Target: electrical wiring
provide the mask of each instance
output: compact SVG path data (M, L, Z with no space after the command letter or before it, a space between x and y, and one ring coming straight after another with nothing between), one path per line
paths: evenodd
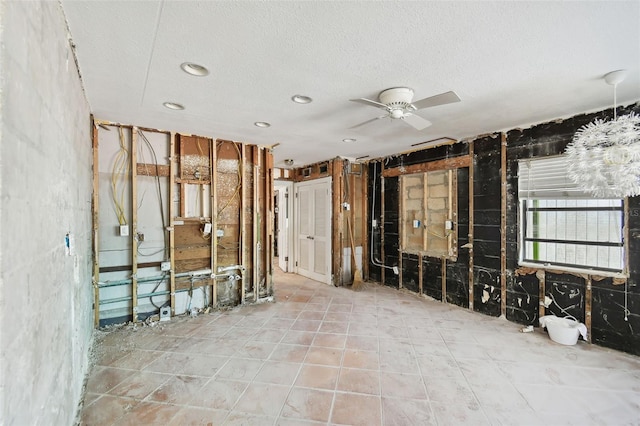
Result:
M124 183L119 189L118 186L119 177L122 176L122 180L126 182L128 181L129 171L129 152L125 145L125 140L123 128L118 126L119 142L120 148L115 157L112 171L111 180L112 197L117 218L120 225L126 225L127 223L124 205L125 187Z
M371 229L370 250L370 257L371 263L375 266L381 267L393 270L397 274L398 267L396 266L391 267L383 264L382 261L375 258L374 253L373 235L374 235L375 228L372 221ZM375 213L376 184L377 179L376 174L376 164L374 161L373 180L372 202L371 213L372 218Z
M159 279L151 293L155 293L163 281L165 281L167 277L167 272L164 272L160 279ZM150 303L157 309L159 310L162 308L158 306L153 302L153 296L150 296L149 299L150 299Z
M163 233L163 238L164 246L161 251L164 251L164 258L168 260L168 233L166 230L167 226L165 216L165 211L160 181L160 177L158 171L158 162L156 154L154 148L142 131L138 129L138 134L145 143L152 157L153 163L156 169L155 171L156 185L161 217ZM160 253L159 251L153 254L146 255L142 254L144 256L149 256Z

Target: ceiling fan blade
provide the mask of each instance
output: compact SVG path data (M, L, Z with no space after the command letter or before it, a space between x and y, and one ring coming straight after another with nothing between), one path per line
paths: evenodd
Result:
M362 104L371 106L384 109L388 109L386 105L375 101L364 98L359 98L357 99L350 99L350 101L357 102Z
M456 93L452 91L448 91L437 95L422 99L418 101L411 103L417 110L425 108L437 106L457 102L461 101Z
M380 119L385 118L389 115L388 114L386 115L380 116L366 121L358 124L349 128L350 129L354 129L365 125Z
M413 114L405 114L403 118L404 123L405 122L413 127L418 130L422 130L430 126L431 126L431 122L417 115Z

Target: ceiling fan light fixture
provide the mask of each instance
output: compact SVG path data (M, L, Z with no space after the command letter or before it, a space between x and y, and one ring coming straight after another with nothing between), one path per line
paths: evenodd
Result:
M183 71L188 74L195 76L206 76L209 74L209 70L205 67L201 65L195 63L189 62L183 62L180 66Z
M163 105L164 106L169 109L174 110L184 110L185 108L183 104L172 102L164 102Z
M294 160L292 159L285 159L284 162L285 165L290 167L291 166L294 164Z
M312 98L308 97L308 96L296 94L291 98L293 102L301 104L307 104L312 102L313 101Z
M256 122L253 124L257 127L263 128L267 128L271 126L271 124L267 122L259 121L257 122Z

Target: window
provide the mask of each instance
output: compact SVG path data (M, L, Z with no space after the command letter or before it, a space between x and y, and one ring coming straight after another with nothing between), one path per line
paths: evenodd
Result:
M612 272L620 272L624 270L624 205L622 199L608 199L596 198L580 191L567 175L567 166L565 156L540 159L520 160L518 188L520 206L520 240L521 262L537 263L551 266L576 268Z
M429 172L405 175L400 177L402 199L400 209L402 217L402 228L401 249L406 252L420 253L430 256L455 258L457 254L457 242L455 225L457 212L456 197L457 175L455 170L439 170Z

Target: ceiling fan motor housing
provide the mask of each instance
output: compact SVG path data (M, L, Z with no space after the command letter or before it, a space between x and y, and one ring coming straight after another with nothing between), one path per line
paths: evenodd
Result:
M411 103L414 93L412 89L404 87L400 87L396 88L392 88L382 91L379 95L380 103L387 105L391 118L402 118L405 111L411 110Z

